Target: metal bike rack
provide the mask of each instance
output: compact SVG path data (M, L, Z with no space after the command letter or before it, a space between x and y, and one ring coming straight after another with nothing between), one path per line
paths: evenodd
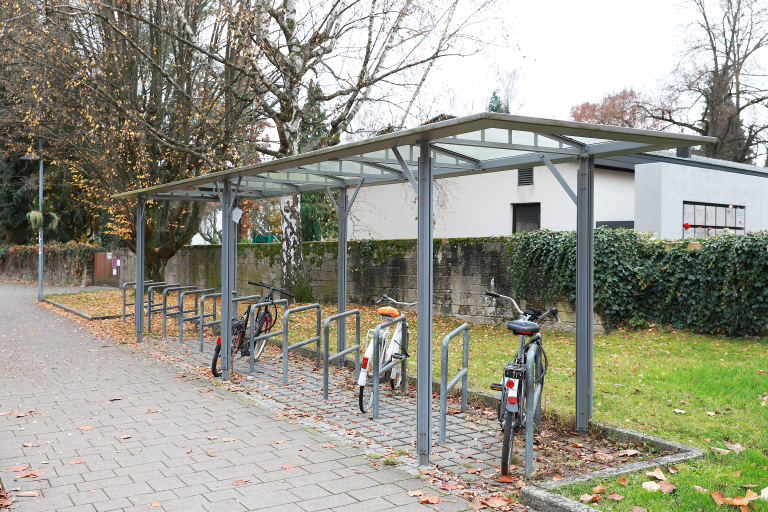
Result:
M283 351L282 355L283 361L283 384L288 384L288 352L313 342L317 342L316 353L316 368L320 366L321 322L321 308L320 304L312 304L295 308L285 310L283 317ZM315 308L317 312L316 325L316 336L296 343L288 346L288 336L289 330L288 325L289 315Z
M163 316L162 333L162 337L163 341L166 341L166 325L167 317L177 314L177 311L181 311L182 307L181 297L180 295L183 291L197 289L197 285L190 285L186 286L171 287L163 290L162 311ZM179 302L177 306L167 306L167 294L171 291L179 292ZM177 309L169 315L168 311L169 309Z
M539 383L534 386L534 381L543 371L542 357L539 349L539 345L532 343L527 350L526 357L526 431L525 436L526 440L525 453L525 476L529 477L533 470L533 451L534 425L540 428L541 420L541 396L543 388L543 382Z
M183 346L183 321L197 321L198 323L201 321L200 316L198 313L198 309L200 305L200 294L211 292L215 292L215 288L206 288L208 289L189 290L180 293L179 298L179 313L175 312L169 314L169 316L178 315L179 331L179 344ZM195 296L195 304L194 309L183 310L183 300L185 296L190 294ZM184 317L184 313L189 313L192 312L196 315L189 317Z
M126 306L135 305L135 299L134 302L126 303L126 288L132 285L135 290L136 282L125 282L122 287L122 323L125 323L126 315ZM160 283L156 283L151 280L147 280L143 282L145 285L150 284L162 284ZM145 308L146 306L146 302L144 302ZM143 292L142 294L142 300L143 298Z
M441 358L441 373L440 406L439 444L445 444L447 425L447 394L458 382L460 378L462 381L462 396L461 411L466 413L467 407L468 373L469 330L469 324L466 323L455 329L443 338ZM448 383L448 373L449 355L448 350L450 340L463 331L463 349L462 370Z
M268 339L272 337L278 336L283 334L283 330L278 331L261 335L254 339L255 331L255 323L254 310L264 306L283 304L284 314L288 304L288 299L280 299L272 301L265 302L261 302L257 304L253 304L250 306L251 310L249 315L250 321L250 367L249 372L252 376L254 372L255 359L254 352L255 342L262 339Z
M199 327L199 353L203 354L204 348L204 328L210 326L218 325L222 322L216 319L216 298L221 297L221 293L214 293L212 294L203 295L200 299L200 312L198 325ZM213 312L206 315L204 306L206 298L213 298ZM213 320L205 323L205 317L213 315Z
M406 387L406 359L394 359L382 368L379 368L380 360L380 356L377 352L372 358L373 362L373 390L372 388L373 400L372 415L374 420L378 420L379 398L379 385L380 375L392 368L399 363L402 365L401 370L401 391L404 395ZM378 349L379 345L380 329L393 325L403 321L403 337L401 341L401 349L407 354L408 340L408 331L407 316L401 315L396 318L379 324L375 327L373 340L374 346L374 351Z
M341 313L326 318L323 325L324 337L324 351L323 374L323 400L328 401L329 375L329 366L330 362L337 359L341 360L347 354L355 351L355 378L358 378L360 370L360 332L361 316L359 308ZM347 348L331 356L329 354L329 342L330 322L348 317L355 314L356 326L356 345Z
M153 308L154 296L154 292L158 289L162 289L170 287L177 287L182 285L177 283L171 284L164 283L162 284L154 284L148 287L147 290L148 297L147 304L147 332L151 332L151 328L152 316L154 312L160 312L163 308Z

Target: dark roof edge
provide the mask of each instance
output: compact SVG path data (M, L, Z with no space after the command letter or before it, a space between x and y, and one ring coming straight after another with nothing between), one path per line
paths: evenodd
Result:
M595 159L595 165L600 167L618 171L633 171L636 165L651 163L667 163L684 166L701 168L726 172L768 178L768 172L757 170L751 170L727 165L669 156L646 153L637 153L637 154L599 159Z

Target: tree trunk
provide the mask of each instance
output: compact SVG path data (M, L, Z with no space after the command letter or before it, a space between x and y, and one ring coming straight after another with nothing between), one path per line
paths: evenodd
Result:
M300 194L292 194L294 195L281 197L280 207L281 215L281 224L283 237L281 243L281 264L283 279L283 287L289 291L293 291L299 277L303 261L303 256L302 235L300 217Z

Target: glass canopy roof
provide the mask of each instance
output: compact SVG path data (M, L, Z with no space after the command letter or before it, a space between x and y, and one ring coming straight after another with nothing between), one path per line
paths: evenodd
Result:
M440 122L315 151L295 156L209 174L153 187L116 194L114 198L130 199L142 196L158 200L180 200L219 201L218 192L227 180L238 198L263 198L330 188L368 186L409 181L404 166L417 178L420 146L429 143L435 179L441 178L491 172L541 165L545 156L553 163L576 161L580 155L604 157L698 145L715 142L716 138L518 116L486 112Z

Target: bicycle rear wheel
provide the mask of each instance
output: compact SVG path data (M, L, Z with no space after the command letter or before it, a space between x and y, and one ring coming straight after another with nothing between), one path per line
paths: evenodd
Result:
M373 392L372 379L370 379L367 381L365 386L360 386L359 393L359 407L361 412L365 413L369 412L372 408L373 402Z
M255 361L259 359L266 345L267 339L266 338L254 341L254 359ZM256 337L267 333L263 332L265 324L266 326L269 322L269 319L267 315L263 315L259 320L256 327L254 335Z
M512 461L514 457L513 453L514 445L514 436L516 413L508 411L505 411L506 415L505 415L503 435L501 466L501 471L502 475L509 475L511 472Z

